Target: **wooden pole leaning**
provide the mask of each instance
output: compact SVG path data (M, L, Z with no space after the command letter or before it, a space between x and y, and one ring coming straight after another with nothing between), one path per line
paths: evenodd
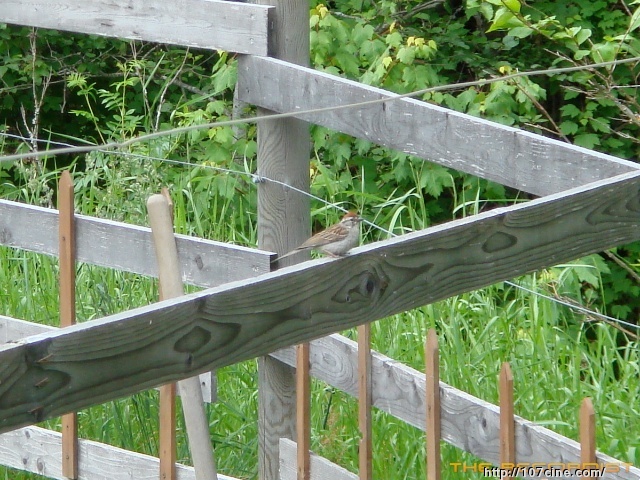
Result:
M75 261L76 257L75 246L74 196L72 179L69 172L65 170L61 176L58 189L59 215L59 265L60 327L70 326L76 323L75 294ZM73 480L78 479L78 436L77 413L73 412L62 416L62 475Z
M180 391L190 449L195 469L196 480L207 480L218 479L214 454L209 432L209 425L204 406L199 377L196 376L179 382L178 387ZM173 298L184 294L173 228L173 224L170 206L165 196L158 194L151 196L148 200L147 205L158 264L160 284L160 295L162 299Z

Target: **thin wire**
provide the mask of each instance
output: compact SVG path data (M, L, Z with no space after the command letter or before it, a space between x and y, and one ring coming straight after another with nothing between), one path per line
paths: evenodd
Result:
M209 165L197 164L179 160L175 160L128 152L119 152L117 154L142 160L152 160L181 166L203 168L209 169L233 175L243 175L251 178L255 184L266 182L271 182L292 190L316 200L328 206L333 207L345 212L345 209L322 198L283 182L249 172ZM591 316L610 322L619 324L629 328L640 329L640 325L633 324L568 302L558 299L528 288L510 281L504 281L504 283L554 303L562 305L585 314ZM370 221L363 219L363 222L393 237L398 237L398 235ZM0 136L5 136L25 141L29 139L14 134L0 133ZM39 140L40 142L61 145L66 145L65 143L48 140ZM104 150L98 151L107 154L115 154L117 153Z
M281 119L296 116L370 106L439 91L472 87L528 76L544 75L573 72L640 61L640 57L603 62L580 66L566 67L520 72L495 78L431 87L403 94L393 94L385 98L349 104L292 112L274 114L188 126L147 134L121 142L109 142L101 145L73 146L59 142L48 142L66 146L59 149L11 155L0 157L0 162L19 160L25 158L37 158L45 156L73 153L86 153L96 151L109 154L111 149L121 149L134 144L165 136L184 133L194 130L234 125L244 123L256 123L260 121ZM310 193L280 181L256 174L218 167L173 160L126 152L120 152L121 155L155 160L168 163L193 167L208 168L227 173L238 175L245 175L251 177L255 183L270 182L277 184L344 211L346 210ZM636 325L545 295L509 281L505 283L551 301L599 318L633 328L640 329L640 325ZM388 234L394 238L398 235L367 220L362 220L367 224ZM27 140L22 137L1 132L0 135Z
M99 145L82 146L10 155L0 157L0 162L5 162L19 160L26 158L40 158L45 156L76 153L86 153L99 150L120 149L139 143L166 136L185 133L196 130L235 125L246 123L257 123L261 121L281 119L317 113L329 112L375 105L434 92L480 86L522 77L566 73L635 62L640 61L640 56L630 58L570 67L565 67L519 72L499 77L459 83L430 87L403 94L391 94L387 97L379 99L320 108L237 119L213 122L198 125L194 125L150 133L121 142L109 142Z
M507 284L548 300L568 307L594 317L600 318L604 320L623 325L630 328L640 329L640 325L633 324L620 319L614 318L598 312L593 311L581 306L566 302L557 298L546 295L509 281L503 281Z

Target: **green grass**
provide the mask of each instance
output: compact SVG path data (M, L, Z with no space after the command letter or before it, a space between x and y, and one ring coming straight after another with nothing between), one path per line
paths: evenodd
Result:
M640 464L640 356L637 341L619 345L616 329L603 324L584 324L582 317L553 302L503 283L375 322L372 327L372 348L419 370L423 370L423 343L428 328L436 328L440 337L440 380L490 402L498 403L497 376L503 361L510 362L514 377L516 414L569 437L577 439L577 416L582 397L591 396L597 413L597 442L599 450L629 463ZM220 471L243 479L257 478L257 383L256 360L252 360L218 370L219 400L207 410ZM255 197L211 192L205 187L212 185L212 172L197 169L172 175L177 231L247 245L255 245ZM56 326L58 321L57 259L0 246L0 314ZM154 390L83 410L79 415L81 436L139 452L157 455L158 397ZM157 282L137 275L81 264L77 271L77 320L86 321L154 302L157 297ZM312 385L312 450L356 472L357 466L357 401L345 394L315 380ZM147 181L135 189L130 186L133 167L128 170L101 169L103 177L77 175L77 204L80 212L144 223L144 201L148 192L155 191L162 173L147 168ZM424 433L380 411L374 410L374 477L387 479L424 478ZM461 478L449 465L454 462L472 463L474 457L443 443L442 458L445 479ZM393 212L405 209L402 198L386 199L351 191L355 203L376 204ZM516 280L526 287L543 289L556 277L531 275ZM190 463L182 419L178 420L179 462ZM393 223L399 217L381 213L378 219L387 218L390 229L423 228L418 213L408 227ZM0 478L19 480L42 478L0 467ZM314 213L330 222L340 215L315 205ZM42 193L30 197L23 191L21 198L37 205ZM60 428L56 420L44 423L48 428ZM247 184L237 180L234 188L247 188ZM345 334L355 339L354 330ZM420 197L406 197L413 202ZM339 203L338 197L327 200Z

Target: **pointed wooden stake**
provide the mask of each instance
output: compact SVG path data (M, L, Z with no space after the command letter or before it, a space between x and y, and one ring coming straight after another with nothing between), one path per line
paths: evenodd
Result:
M580 432L581 456L581 463L583 468L596 468L597 461L596 452L596 434L595 411L591 399L587 397L583 399L580 410L579 427ZM593 477L583 477L587 480L592 480Z
M309 343L304 343L297 346L296 367L296 410L297 420L296 424L297 444L297 480L310 480L310 386L309 359L310 347Z
M60 326L64 327L76 324L75 295L75 235L73 183L69 171L64 171L61 176L58 189L59 217L59 229L60 309ZM78 446L77 413L70 413L62 416L62 475L73 480L78 479Z
M426 380L426 434L427 480L439 480L441 475L441 457L440 453L441 425L440 393L439 386L439 354L437 332L433 329L429 329L425 346Z
M371 415L372 399L371 366L370 329L370 324L363 324L358 327L358 397L359 427L361 434L361 438L359 444L359 480L372 480L372 424Z
M176 438L176 383L163 385L159 389L159 449L160 471L160 480L176 480L176 470L175 466L176 462L177 443Z
M513 376L508 362L504 362L501 369L499 381L500 422L500 458L501 466L507 464L515 464L516 460L515 441L514 401L513 394ZM509 480L513 477L505 476L502 480Z

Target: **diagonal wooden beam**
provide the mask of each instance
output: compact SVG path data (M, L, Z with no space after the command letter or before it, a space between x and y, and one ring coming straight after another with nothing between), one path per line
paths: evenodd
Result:
M512 207L504 208L355 249L347 258L317 260L300 264L252 279L237 282L26 339L0 348L0 433L164 383L259 356L280 348L355 326L532 271L608 248L640 239L640 172L634 172ZM50 381L40 388L36 382L45 374Z
M217 0L176 0L168 2L159 0L129 0L123 3L106 0L85 0L81 2L74 0L1 0L0 23L9 23L97 35L212 49L218 49L247 54L264 55L268 54L268 39L270 15L274 8L243 3Z
M547 195L627 172L640 169L638 164L524 131L413 99L406 98L390 102L362 107L297 115L302 119L459 170L537 195ZM337 106L392 97L391 92L271 58L248 57L239 59L238 94L242 101L279 112L292 112Z

